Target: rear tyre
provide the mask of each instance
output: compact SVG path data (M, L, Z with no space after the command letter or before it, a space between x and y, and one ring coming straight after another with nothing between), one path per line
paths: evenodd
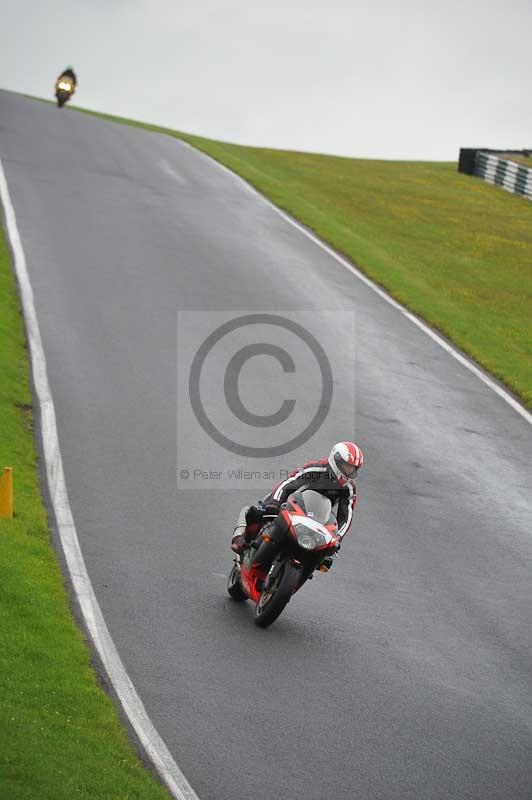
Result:
M282 612L299 585L301 576L301 569L297 567L289 562L284 562L281 566L271 585L263 592L255 609L255 623L260 627L265 628L272 624Z
M228 593L232 599L238 602L246 601L247 597L242 588L240 582L240 573L235 562L228 577L227 588Z

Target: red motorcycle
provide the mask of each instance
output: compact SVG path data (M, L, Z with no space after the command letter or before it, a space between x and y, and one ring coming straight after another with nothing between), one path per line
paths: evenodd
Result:
M315 570L328 571L341 540L338 534L338 525L329 499L309 488L291 494L282 506L278 515L265 517L261 529L243 553L236 556L227 584L228 593L236 601L252 600L255 604L255 623L264 628L275 622L295 592L299 590L306 581L312 578Z

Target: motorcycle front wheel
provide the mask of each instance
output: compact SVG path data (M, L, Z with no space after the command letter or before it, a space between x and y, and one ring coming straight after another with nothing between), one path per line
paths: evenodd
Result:
M263 591L255 609L255 622L258 626L263 628L267 627L275 621L282 612L299 585L301 576L301 569L289 562L285 561L280 566L271 583L267 583L267 588Z

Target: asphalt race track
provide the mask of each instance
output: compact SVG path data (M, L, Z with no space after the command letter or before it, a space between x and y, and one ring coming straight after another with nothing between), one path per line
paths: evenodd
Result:
M48 367L71 506L91 580L117 648L153 722L201 800L296 800L407 800L529 800L532 795L532 428L524 418L400 313L227 172L179 141L0 92L0 150L26 256ZM255 488L175 488L179 376L176 313L199 311L202 325L219 311L277 311L289 317L293 308L328 312L322 342L336 341L348 375L336 394L349 407L350 344L344 337L342 313L356 314L356 431L342 429L335 416L304 449L307 458L325 455L332 439L355 436L365 451L367 467L359 485L360 501L350 536L330 574L316 576L267 632L254 627L251 606L234 604L226 595L224 577L230 566L229 536L240 506L261 496ZM264 366L265 384L254 374L261 414L278 408L280 395L268 396L271 376ZM199 465L210 466L209 438L193 432L186 441ZM300 383L311 396L314 379L308 373Z

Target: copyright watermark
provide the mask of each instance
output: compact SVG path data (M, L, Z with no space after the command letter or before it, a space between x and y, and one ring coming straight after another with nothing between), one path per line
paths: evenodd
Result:
M354 430L355 348L356 328L354 312L186 312L178 312L177 407L177 488L250 488L251 483L260 491L266 491L301 462L323 456L333 442L350 437Z
M286 469L274 470L249 470L242 467L234 467L221 470L194 468L189 469L185 468L179 470L179 478L182 480L191 481L199 483L213 481L224 481L226 480L242 482L269 481L273 483L282 481L289 477L290 471Z

